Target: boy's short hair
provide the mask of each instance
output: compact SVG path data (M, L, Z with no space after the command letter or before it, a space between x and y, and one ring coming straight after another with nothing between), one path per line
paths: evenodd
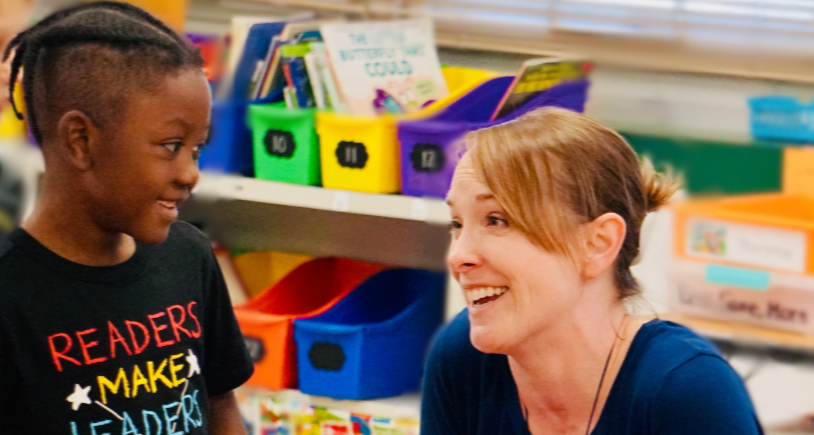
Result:
M40 144L54 132L61 116L69 110L80 110L103 128L115 123L126 107L126 99L134 92L152 91L161 82L160 76L203 68L203 60L198 49L186 39L143 10L129 4L104 1L80 5L54 14L14 38L4 53L4 61L16 49L12 64L9 92L13 93L16 80L22 67L24 72L22 81L29 125L33 136ZM17 117L24 118L15 105Z

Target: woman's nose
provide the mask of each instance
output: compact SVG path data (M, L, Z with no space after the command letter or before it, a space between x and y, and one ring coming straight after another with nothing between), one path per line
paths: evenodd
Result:
M468 231L462 230L457 236L452 238L447 259L450 271L455 274L465 273L479 266L481 262L476 241L472 234Z

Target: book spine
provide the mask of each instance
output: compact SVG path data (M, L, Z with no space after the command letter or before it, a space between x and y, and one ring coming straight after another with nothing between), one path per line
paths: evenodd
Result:
M300 56L283 57L284 65L288 66L288 76L296 92L297 99L299 106L303 108L314 107L315 105L310 84L308 78L304 58Z
M316 53L309 53L304 56L305 64L314 98L317 107L323 109L327 107L324 90L323 87L322 82L317 64Z
M280 42L280 38L279 35L275 35L272 39L265 58L265 63L263 71L261 75L260 80L256 87L255 92L254 99L263 98L267 96L269 92L268 85L270 75L273 75L272 66L272 61Z

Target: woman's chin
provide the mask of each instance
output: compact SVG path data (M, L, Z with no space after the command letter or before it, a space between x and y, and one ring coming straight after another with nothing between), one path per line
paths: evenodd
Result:
M505 354L509 347L507 338L505 332L503 333L487 326L471 325L470 332L470 340L474 348L484 353L501 354Z

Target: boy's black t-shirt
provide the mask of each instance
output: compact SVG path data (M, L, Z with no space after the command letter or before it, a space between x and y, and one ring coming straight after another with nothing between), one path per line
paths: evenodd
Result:
M172 225L167 241L159 245L139 245L133 257L119 266L93 267L73 263L51 252L23 230L17 230L0 245L0 434L74 435L131 434L171 435L208 433L208 397L226 393L244 383L254 371L235 319L225 285L208 240L193 226L179 222Z

